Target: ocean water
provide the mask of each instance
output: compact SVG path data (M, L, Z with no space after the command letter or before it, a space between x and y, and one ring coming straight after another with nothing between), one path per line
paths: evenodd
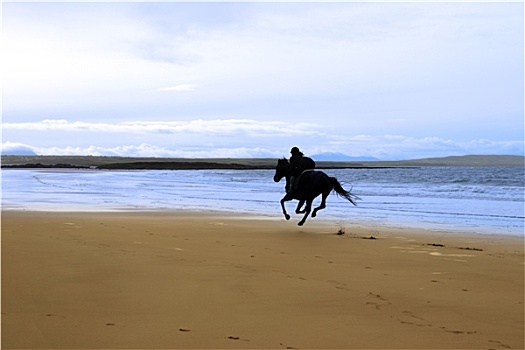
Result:
M421 167L423 168L351 169L323 170L329 175L335 177L360 198L357 208L333 194L328 197L326 209L319 212L317 218L307 220L327 220L342 226L357 224L382 226L419 227L440 230L454 230L482 233L524 235L525 169L521 167ZM47 210L82 211L133 210L160 210L227 211L270 219L283 219L279 202L284 194L284 180L278 184L273 181L274 170L185 170L163 171L121 171L38 169L2 169L2 209L7 210ZM296 201L287 202L287 210L292 216L291 224L298 222L303 215L294 215Z

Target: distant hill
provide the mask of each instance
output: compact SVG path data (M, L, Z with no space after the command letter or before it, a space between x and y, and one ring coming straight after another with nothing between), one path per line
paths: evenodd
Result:
M360 157L354 157L346 155L342 153L332 152L324 152L311 156L311 158L317 161L376 161L379 159L372 157L368 157L364 156Z
M1 152L2 156L6 155L19 156L34 156L38 155L29 148L21 147L17 147L19 148L4 149L3 148Z
M466 155L464 156L453 156L437 158L427 158L410 160L392 161L380 161L375 163L387 166L393 165L418 166L525 166L525 156L509 155Z

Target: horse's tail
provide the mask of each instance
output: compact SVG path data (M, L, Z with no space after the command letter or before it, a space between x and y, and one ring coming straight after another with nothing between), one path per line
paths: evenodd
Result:
M330 177L330 180L333 186L333 188L337 194L338 195L346 199L351 202L354 206L357 206L356 201L360 199L359 197L344 189L339 182L335 177Z

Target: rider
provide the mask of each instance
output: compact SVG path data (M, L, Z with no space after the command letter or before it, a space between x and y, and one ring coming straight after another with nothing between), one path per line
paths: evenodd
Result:
M301 174L306 170L314 169L316 165L314 161L310 157L305 157L303 153L299 149L298 147L293 147L290 152L291 156L289 161L292 168L292 175L290 181L289 188L287 189L288 193L292 193L296 189L298 180L299 180Z

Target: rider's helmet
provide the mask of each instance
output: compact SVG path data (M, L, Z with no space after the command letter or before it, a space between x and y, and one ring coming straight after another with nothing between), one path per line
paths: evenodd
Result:
M298 147L293 147L290 152L293 155L291 156L296 155L302 155L302 153L299 149Z

